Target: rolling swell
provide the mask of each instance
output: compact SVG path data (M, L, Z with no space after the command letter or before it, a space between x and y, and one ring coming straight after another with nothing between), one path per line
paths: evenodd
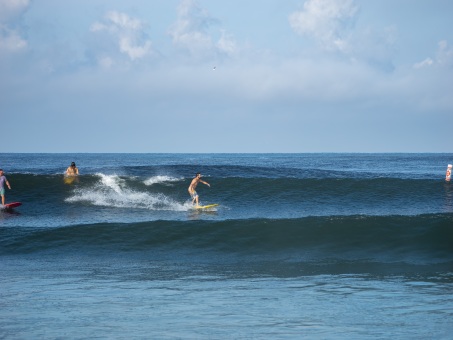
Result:
M300 263L323 262L362 261L384 263L402 262L422 264L445 263L453 264L453 214L430 214L417 216L345 216L311 217L292 219L259 219L212 221L157 221L137 223L105 223L73 226L57 228L0 228L0 256L23 254L46 253L68 254L82 252L108 255L131 253L152 254L152 259L179 257L182 253L208 262L221 256L233 256L245 261L281 260Z
M218 203L231 209L231 214L225 215L225 219L257 218L290 218L310 216L351 215L359 214L370 215L415 215L435 213L453 213L453 186L440 180L424 179L380 178L335 178L231 177L206 177L212 188L200 187L201 198L207 203ZM187 203L189 199L187 190L191 177L186 177L174 171L169 173L164 172L158 174L137 176L125 175L108 175L101 173L80 176L79 180L72 185L65 185L63 175L48 175L14 174L8 179L13 183L14 189L8 193L8 199L21 201L28 211L52 212L70 207L101 207L117 209L123 208L149 210L183 211L188 209ZM158 215L156 219L164 218Z

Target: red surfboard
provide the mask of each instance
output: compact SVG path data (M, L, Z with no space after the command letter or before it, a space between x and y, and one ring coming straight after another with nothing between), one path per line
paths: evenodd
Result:
M5 204L3 207L3 209L8 210L10 210L17 207L22 205L22 203L20 202L12 202L14 203Z

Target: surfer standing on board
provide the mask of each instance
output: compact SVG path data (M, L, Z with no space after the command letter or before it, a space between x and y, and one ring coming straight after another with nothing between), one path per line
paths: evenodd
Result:
M202 175L199 173L197 173L195 177L191 182L190 187L189 185L188 191L190 195L192 198L192 203L196 203L196 206L199 206L199 197L196 191L195 190L199 182L200 182L210 187L210 184L202 180L201 179Z
M66 173L67 176L74 176L79 175L78 168L76 166L75 162L72 162L70 166L67 168Z
M11 190L11 187L8 181L4 175L3 176L3 171L4 170L0 169L0 193L2 201L2 205L5 205L5 190L4 185L6 184L9 189Z

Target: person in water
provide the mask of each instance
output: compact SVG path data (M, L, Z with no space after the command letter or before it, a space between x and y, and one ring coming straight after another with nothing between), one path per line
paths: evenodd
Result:
M192 203L195 203L197 207L198 205L199 207L199 197L195 189L200 182L210 187L210 184L202 180L201 179L202 175L199 173L197 173L195 177L191 182L190 187L189 185L188 191L192 199Z
M72 162L70 166L67 168L66 173L67 176L75 176L79 175L79 172L77 167L76 166L75 162Z
M2 205L5 205L5 189L4 185L6 184L9 189L11 190L11 188L10 184L4 175L3 171L4 170L0 169L0 192L2 203Z

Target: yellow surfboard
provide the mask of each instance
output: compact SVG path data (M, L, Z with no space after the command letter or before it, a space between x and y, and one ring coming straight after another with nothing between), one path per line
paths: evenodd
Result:
M75 181L76 177L77 176L65 176L64 179L64 183L67 184L71 184Z
M218 204L209 204L211 205L200 206L196 206L195 209L209 209L220 205Z

